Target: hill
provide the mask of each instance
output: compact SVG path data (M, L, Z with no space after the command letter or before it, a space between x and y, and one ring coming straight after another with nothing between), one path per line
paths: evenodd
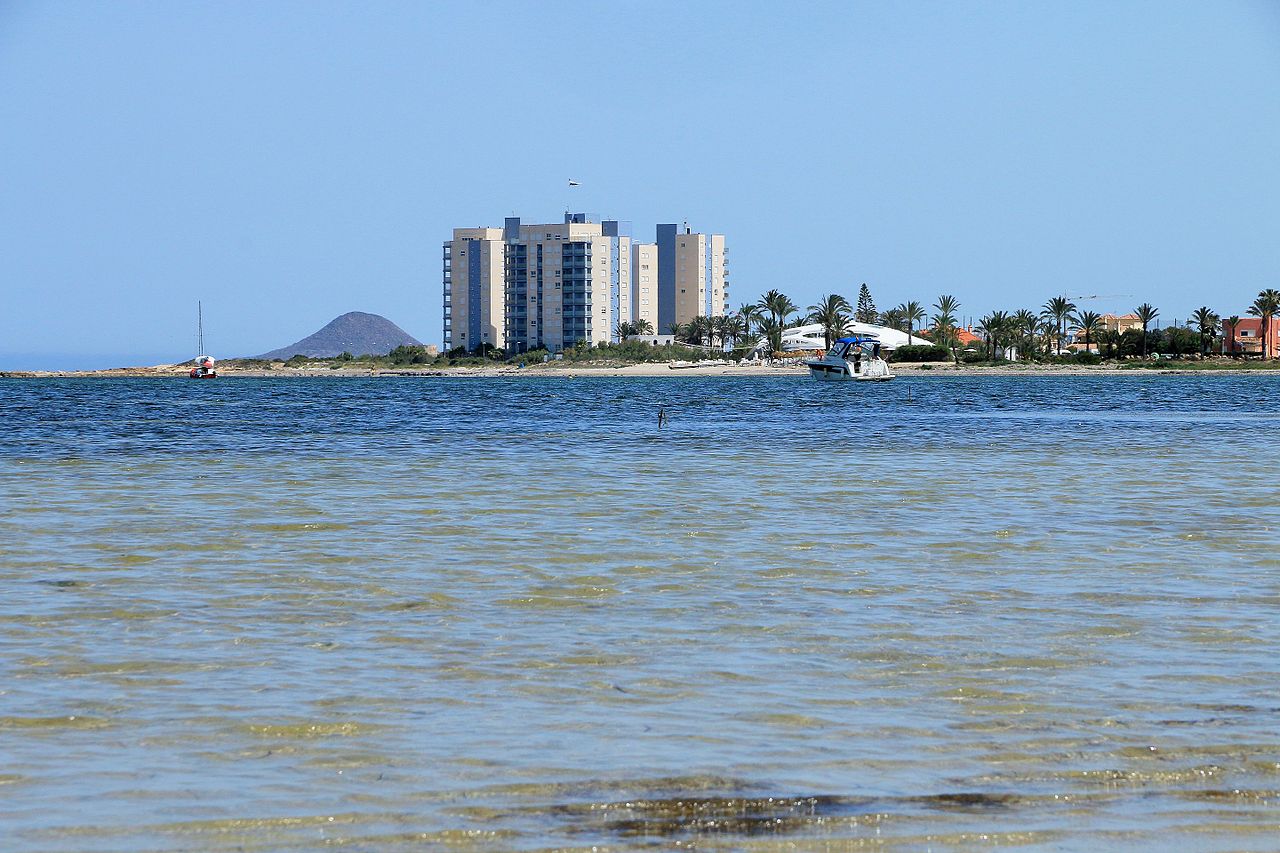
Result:
M421 346L420 342L392 322L382 316L359 312L349 312L336 318L315 333L292 344L255 357L267 360L286 360L295 355L302 355L310 357L332 357L348 352L354 355L384 355L400 345Z

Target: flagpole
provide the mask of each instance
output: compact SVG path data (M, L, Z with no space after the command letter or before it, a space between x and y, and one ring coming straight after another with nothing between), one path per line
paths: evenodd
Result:
M573 179L568 179L568 186L570 189L575 187L579 187L581 184ZM566 204L566 214L569 214L571 211L571 207L567 199Z

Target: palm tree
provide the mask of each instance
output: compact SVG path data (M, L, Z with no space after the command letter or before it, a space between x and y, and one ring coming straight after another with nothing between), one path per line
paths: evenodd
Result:
M761 317L766 314L776 322L780 322L779 316L775 308L779 300L785 298L781 292L775 289L772 289L763 294L756 306Z
M844 297L837 294L831 294L821 298L818 304L809 306L812 322L822 325L823 329L825 348L829 350L834 339L842 333L849 320L848 312L851 311L851 305Z
M625 341L630 336L637 334L634 324L624 321L617 323L614 332L615 336L621 341Z
M768 340L770 348L770 354L781 351L781 337L782 327L780 323L772 317L764 317L759 324L759 330L762 336Z
M707 319L712 327L712 346L716 346L716 337L721 343L721 351L728 341L728 334L724 333L724 321L729 320L724 316L710 316Z
M899 305L895 310L901 314L907 325L908 341L909 345L913 344L913 336L914 324L925 318L925 312L921 304L915 301L909 301Z
M1091 351L1092 338L1096 335L1101 324L1101 316L1095 312L1091 311L1085 311L1074 316L1073 321L1079 330L1083 331L1085 335L1085 348L1086 352Z
M740 316L736 316L732 318L733 329L732 334L735 346L742 345L751 339L751 330L749 324Z
M1228 348L1227 342L1230 341L1230 350L1232 355L1236 355L1236 342L1235 338L1237 326L1241 319L1238 315L1233 315L1223 320L1223 350L1225 355ZM1226 331L1229 327L1230 332Z
M900 308L891 308L881 313L879 320L879 325L901 331L906 331L907 322L904 314Z
M777 307L779 319L779 323L785 328L787 315L796 314L801 308L785 295L781 295L780 299L777 302ZM801 319L797 316L792 318L792 325L802 325Z
M1280 291L1273 289L1268 289L1260 292L1257 298L1248 310L1249 314L1260 317L1261 321L1260 328L1263 343L1262 350L1264 360L1275 354L1270 351L1270 327L1271 319L1280 313Z
M1148 326L1158 315L1159 311L1148 303L1144 303L1136 309L1135 313L1142 324L1143 340L1142 355L1143 359L1147 359L1147 336Z
M996 353L1001 338L1004 334L1009 325L1009 318L1005 311L995 311L982 318L980 327L986 336L990 351L990 360L996 360Z
M736 316L741 320L744 325L744 334L749 337L752 332L752 326L759 321L762 315L761 308L757 305L744 303L740 305Z
M1194 311L1192 321L1197 327L1200 334L1201 356L1207 355L1209 351L1209 346L1206 342L1206 338L1211 343L1213 337L1217 330L1219 316L1205 305Z
M1025 335L1027 360L1029 360L1034 356L1035 348L1035 337L1039 322L1039 317L1035 312L1028 309L1020 309L1010 319L1015 329Z
M635 321L631 324L634 330L633 334L638 335L650 335L654 334L654 329L652 323L647 319L642 318Z
M693 318L690 323L690 330L695 343L702 345L703 341L706 340L706 346L714 346L714 336L715 328L711 317L699 315Z
M1055 321L1055 326L1057 346L1057 353L1061 355L1062 338L1065 334L1065 325L1068 318L1078 307L1065 296L1051 298L1043 307L1042 315Z
M1114 354L1114 350L1119 340L1119 335L1117 331L1104 327L1096 333L1096 338L1100 345L1106 347L1104 358L1112 358Z
M938 313L933 317L934 326L937 331L936 343L942 346L948 346L955 350L955 331L956 315L961 304L952 295L942 295L933 306Z
M769 290L762 298L759 304L763 310L767 311L781 330L783 322L787 315L799 309L787 296L776 290Z

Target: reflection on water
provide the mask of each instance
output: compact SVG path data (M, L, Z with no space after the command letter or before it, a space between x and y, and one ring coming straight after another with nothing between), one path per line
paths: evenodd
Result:
M868 388L782 379L7 381L0 383L0 672L0 819L9 849L278 849L349 843L360 849L432 846L489 849L698 846L719 849L975 846L1259 848L1280 832L1280 621L1277 381L1268 377L912 377ZM659 432L657 406L673 417Z

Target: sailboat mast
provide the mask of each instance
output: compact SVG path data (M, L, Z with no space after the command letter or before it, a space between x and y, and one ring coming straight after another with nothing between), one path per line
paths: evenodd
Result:
M202 316L202 302L198 300L198 355L204 355Z

